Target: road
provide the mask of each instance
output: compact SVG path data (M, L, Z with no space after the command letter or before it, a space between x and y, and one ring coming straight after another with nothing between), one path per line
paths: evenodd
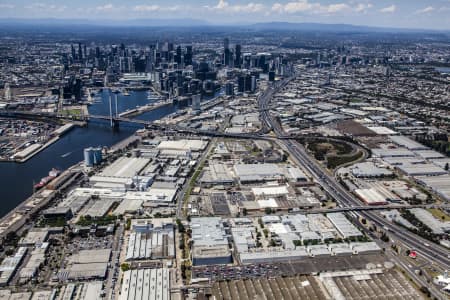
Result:
M342 207L357 207L361 206L361 202L346 190L329 174L315 161L310 157L302 145L295 140L285 139L286 135L278 122L270 115L270 103L274 94L285 86L292 78L288 78L277 84L259 97L258 102L261 115L261 120L266 127L272 129L278 139L278 143L285 149L304 167L308 170L313 177L336 202ZM435 243L431 246L427 246L430 242L412 233L406 229L395 224L391 223L373 211L361 211L357 213L380 228L389 228L387 234L392 240L403 243L409 249L414 249L418 254L432 262L446 269L450 268L449 250ZM357 219L357 215L353 214L353 218ZM418 277L414 273L413 278Z
M115 289L116 281L118 277L119 267L120 267L117 263L120 253L122 244L121 237L123 238L124 226L121 222L116 230L112 246L112 250L111 261L106 281L105 288L107 295L106 299L114 299L115 295Z

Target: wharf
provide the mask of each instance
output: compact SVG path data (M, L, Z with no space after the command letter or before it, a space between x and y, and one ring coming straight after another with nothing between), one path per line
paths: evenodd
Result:
M47 140L45 144L38 144L40 143L33 144L22 150L18 152L13 155L13 160L16 162L23 163L30 159L37 154L43 150L59 140L61 136L73 128L76 125L72 123L68 123L55 130L52 134L53 137Z
M172 103L172 101L171 100L168 100L160 102L150 104L126 111L119 114L119 117L127 117L139 115L159 108L167 105L171 105Z

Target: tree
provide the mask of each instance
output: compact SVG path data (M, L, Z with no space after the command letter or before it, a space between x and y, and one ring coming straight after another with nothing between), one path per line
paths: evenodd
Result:
M272 214L273 210L272 212L272 208L268 207L265 208L265 213L268 214Z
M246 208L243 208L242 212L243 216L247 216L248 211L247 210Z
M121 267L122 272L126 272L126 271L130 270L130 265L127 263L123 263L122 262Z
M444 169L447 171L449 171L449 163L446 163Z

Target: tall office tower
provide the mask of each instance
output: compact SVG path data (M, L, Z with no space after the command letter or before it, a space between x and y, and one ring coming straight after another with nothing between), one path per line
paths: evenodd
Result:
M73 60L77 59L76 58L76 54L75 49L72 43L71 46L71 55Z
M95 50L95 54L96 58L100 58L100 48L97 46Z
M230 39L226 38L224 40L224 57L223 64L227 66L230 66L231 58L231 53L229 47L229 40Z
M226 83L225 88L225 94L228 96L233 96L234 94L234 83L230 81Z
M177 46L176 51L175 62L179 64L181 64L182 51L181 46Z
M83 51L84 56L82 57L87 58L87 48L86 44L84 44Z
M4 97L6 101L10 101L12 97L11 92L11 91L9 83L5 83L4 88Z
M82 60L83 58L81 43L78 43L78 60Z
M235 61L234 66L238 68L240 68L241 64L241 45L237 44L236 43L235 50Z
M193 48L190 44L189 46L186 46L186 54L184 56L184 61L185 65L192 65L193 55Z

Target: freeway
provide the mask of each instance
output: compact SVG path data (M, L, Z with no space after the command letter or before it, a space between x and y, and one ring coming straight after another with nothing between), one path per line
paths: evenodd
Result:
M348 208L356 208L361 206L361 202L346 190L315 161L308 154L302 145L295 140L287 139L278 139L279 144L285 148L296 160L308 170L313 177L336 202L342 207ZM407 247L414 250L431 261L445 268L449 268L450 264L449 253L448 249L436 244L430 247L428 241L412 233L408 230L398 225L391 223L373 211L360 211L359 214L380 228L389 228L387 233L389 237L402 243ZM270 102L274 94L285 86L293 78L287 78L279 83L273 88L269 88L269 90L261 95L258 99L262 122L268 128L272 129L277 137L285 138L285 133L279 124L270 113Z

